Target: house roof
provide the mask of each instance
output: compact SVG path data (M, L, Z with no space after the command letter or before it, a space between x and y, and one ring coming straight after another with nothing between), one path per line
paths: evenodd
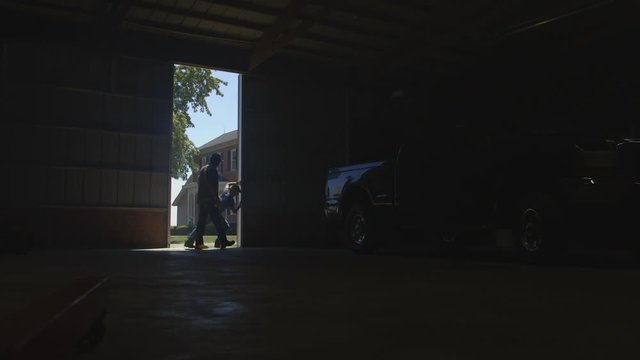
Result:
M172 206L178 206L182 199L187 193L189 188L197 188L197 186L196 182L192 181L192 177L190 177L187 181L182 187L180 191L172 203ZM224 184L226 187L226 184L230 182L230 181L221 175L219 175L218 187L220 188L220 184Z
M206 152L206 150L217 147L228 142L236 141L238 138L238 130L233 130L217 137L201 146L198 149L202 152Z
M189 188L192 188L197 187L196 183L187 181L182 187L180 191L172 203L172 206L178 206L187 192ZM188 180L191 180L191 176L190 179Z

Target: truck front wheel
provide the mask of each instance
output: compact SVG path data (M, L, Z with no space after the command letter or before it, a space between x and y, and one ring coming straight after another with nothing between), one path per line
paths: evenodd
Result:
M372 220L370 207L356 203L350 209L347 216L345 224L345 233L348 244L352 250L358 253L371 253L377 248L377 242L375 238L375 234L374 225Z

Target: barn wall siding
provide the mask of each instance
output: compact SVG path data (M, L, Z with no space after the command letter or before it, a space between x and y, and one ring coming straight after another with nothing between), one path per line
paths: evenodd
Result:
M2 206L4 222L35 238L36 245L51 246L124 247L159 247L167 245L169 213L169 156L171 136L172 64L124 57L104 52L96 52L55 45L32 44L23 42L5 42L2 47L1 73L3 137L3 165L10 173L6 177L10 194Z

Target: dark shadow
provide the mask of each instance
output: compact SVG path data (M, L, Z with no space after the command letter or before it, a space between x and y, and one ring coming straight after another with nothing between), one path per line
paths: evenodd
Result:
M572 267L595 268L628 269L640 269L640 260L632 252L626 249L606 248L602 247L598 248L571 247L565 255L551 257L534 261L529 260L518 257L511 248L501 248L489 246L459 246L444 253L434 253L433 248L425 241L402 241L381 248L374 254L378 256L401 257L422 257L426 260L431 259L470 262L489 263L519 264L546 267Z

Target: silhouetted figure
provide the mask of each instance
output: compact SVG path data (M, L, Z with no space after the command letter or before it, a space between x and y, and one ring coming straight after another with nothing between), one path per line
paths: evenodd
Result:
M234 184L224 189L223 193L220 196L220 208L219 206L221 220L223 223L225 228L225 232L229 230L230 225L223 214L227 211L231 211L236 214L242 204L238 203L236 206L236 198L241 192L240 186L238 184ZM216 239L215 247L220 247L220 241Z
M204 243L203 237L208 217L210 217L216 228L218 235L217 241L220 245L221 249L234 244L236 241L228 241L226 237L226 231L224 222L220 214L220 199L218 196L218 178L217 167L222 161L221 156L215 152L211 157L208 165L203 166L200 170L198 180L198 192L197 199L199 207L198 221L195 228L190 234L184 246L190 248L194 248L200 250L209 248Z

